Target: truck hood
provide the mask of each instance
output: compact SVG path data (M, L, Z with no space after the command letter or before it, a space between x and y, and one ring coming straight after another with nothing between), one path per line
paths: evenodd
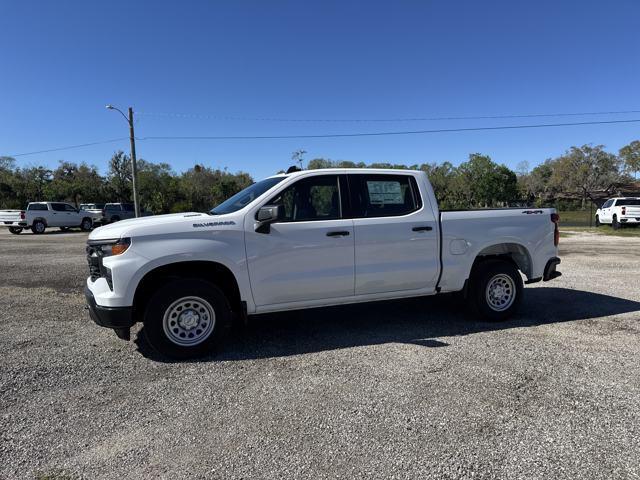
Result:
M96 228L89 236L89 240L96 240L117 239L122 237L129 236L133 233L142 234L146 231L153 232L158 230L156 228L172 224L191 223L201 217L212 218L209 214L194 212L186 212L184 213L168 214L142 217L120 221Z

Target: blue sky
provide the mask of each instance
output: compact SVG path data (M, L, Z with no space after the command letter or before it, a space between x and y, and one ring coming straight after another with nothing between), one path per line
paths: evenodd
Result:
M107 2L6 0L0 4L0 156L128 136L127 125L117 113L104 110L107 103L148 113L187 113L204 117L138 115L136 136L260 135L340 133L432 129L528 123L532 120L472 120L417 122L271 122L224 119L228 117L254 118L355 119L491 115L625 110L640 110L640 3L635 0L599 1L315 1L111 1ZM588 143L604 144L612 151L640 136L640 123L566 128L330 139L190 141L147 140L137 142L138 156L154 162L169 162L178 172L198 163L266 176L290 164L293 150L307 149L307 160L315 157L370 162L416 163L450 161L458 165L473 151L488 154L495 160L513 167L523 160L534 165L573 146ZM103 170L114 149L128 150L128 140L80 149L17 157L19 165L43 164L54 167L60 159L94 164ZM630 114L600 117L533 119L542 123L640 117Z

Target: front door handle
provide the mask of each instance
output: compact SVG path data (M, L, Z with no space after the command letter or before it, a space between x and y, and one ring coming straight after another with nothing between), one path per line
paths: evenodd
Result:
M412 228L412 231L416 232L421 231L431 231L433 227L429 226L417 226Z
M327 231L326 236L332 237L337 236L347 236L351 233L348 231L333 231L332 232L328 232Z

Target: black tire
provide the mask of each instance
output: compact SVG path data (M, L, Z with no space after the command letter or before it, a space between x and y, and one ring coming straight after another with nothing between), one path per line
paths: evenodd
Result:
M82 221L80 227L81 230L86 232L91 230L93 227L93 223L91 219L92 218L84 217Z
M191 278L187 279L170 280L157 290L149 300L144 313L144 334L149 344L161 355L179 359L196 358L211 353L221 344L229 329L231 322L231 310L224 294L215 284L200 279ZM193 339L187 337L194 335Z
M46 228L46 224L41 220L37 220L33 222L31 229L34 234L42 234L44 233Z
M612 227L614 230L618 230L620 228L620 224L617 219L617 217L618 216L614 215L612 221Z
M19 227L9 227L9 229L8 229L11 234L13 234L17 235L21 233L23 229Z
M116 215L117 216L112 216L110 220L110 223L116 222L120 220L120 217Z
M597 228L601 226L601 224L599 220L599 216L597 215L596 214L595 221L595 227Z
M515 265L509 261L500 259L491 259L483 262L475 267L471 278L468 299L472 313L487 321L502 321L507 319L515 313L518 308L523 296L523 284L521 275ZM501 296L494 295L489 290L492 286Z

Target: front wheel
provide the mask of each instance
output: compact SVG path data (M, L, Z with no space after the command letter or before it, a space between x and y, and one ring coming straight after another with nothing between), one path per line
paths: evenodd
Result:
M84 218L80 226L81 230L86 232L91 230L93 225L92 220L89 218Z
M498 259L486 261L477 266L472 276L470 285L469 300L472 311L483 319L490 321L500 321L505 320L514 314L520 304L523 294L523 284L521 275L515 266L510 262Z
M12 235L13 234L17 235L21 233L23 229L18 227L9 227L9 231Z
M216 285L201 279L183 279L170 281L157 290L149 300L144 315L144 334L150 345L162 355L180 359L193 358L212 352L221 342L230 324L231 312L225 295Z

